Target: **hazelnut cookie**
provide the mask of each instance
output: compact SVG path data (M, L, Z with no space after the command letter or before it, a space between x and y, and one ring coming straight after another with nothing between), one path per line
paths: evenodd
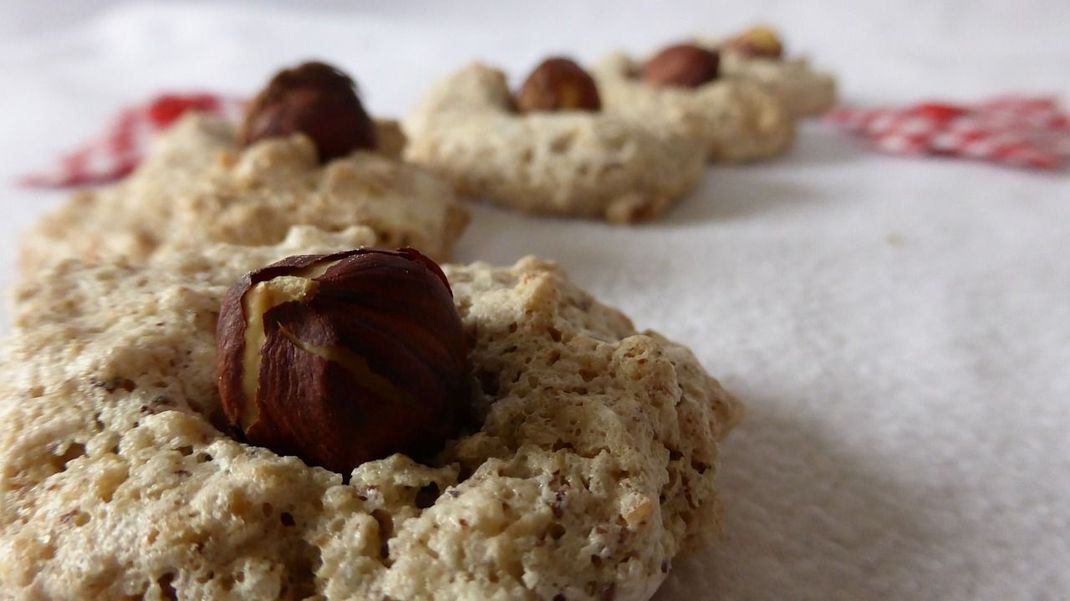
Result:
M100 189L83 191L35 224L22 239L20 266L23 276L33 275L45 266L70 257L93 263L119 259L140 264L159 252L217 242L253 245L273 244L281 240L292 225L307 224L332 232L363 224L376 232L375 244L383 247L412 246L443 261L468 223L468 212L446 181L396 158L403 143L397 124L371 121L361 106L351 79L324 63L309 63L279 73L250 106L242 126L214 116L188 114L161 136L144 162L125 181Z
M615 223L633 222L654 218L695 186L702 174L703 158L700 149L685 138L664 135L639 123L603 110L604 92L578 65L564 58L548 59L533 72L514 97L501 70L474 63L435 84L402 123L409 140L404 156L453 182L460 193L525 212L599 218Z
M689 139L701 146L710 161L747 161L772 157L786 152L794 138L795 123L779 98L760 84L733 76L726 76L718 52L690 44L669 46L643 62L619 53L612 54L596 64L593 70L607 112L635 121L645 123L661 131Z
M646 600L654 593L684 545L716 533L718 444L740 417L739 403L705 372L689 350L651 331L638 331L622 313L598 303L551 264L528 257L505 269L481 263L443 267L466 344L465 403L471 415L430 456L382 455L340 472L313 466L295 456L246 442L230 427L219 391L216 324L224 295L243 275L287 256L323 253L370 244L376 235L362 226L331 234L300 226L275 246L210 245L155 254L139 265L62 262L19 288L14 332L2 347L0 409L0 596L9 599L310 599L495 599ZM366 367L345 353L322 351L325 361L372 371L366 381L393 377L368 355ZM301 352L320 353L297 342L273 360L276 368ZM389 417L368 412L363 419L390 432ZM312 264L299 257L285 263L302 269ZM396 289L380 307L395 306Z
M764 26L756 26L725 39L699 39L698 44L713 49L719 49L722 59L722 67L726 75L754 81L763 85L782 100L783 105L794 117L803 117L821 114L834 106L837 100L835 77L830 74L813 69L805 57L788 58L779 34L771 28Z

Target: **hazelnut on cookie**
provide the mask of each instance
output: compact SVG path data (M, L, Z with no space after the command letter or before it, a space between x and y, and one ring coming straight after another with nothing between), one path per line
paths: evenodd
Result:
M794 137L794 122L779 99L761 85L724 74L720 52L693 44L677 44L665 48L644 61L638 61L620 53L610 55L597 64L593 70L607 112L645 124L662 133L686 138L700 144L709 160L744 161L766 158L786 152Z
M373 121L362 107L352 78L328 64L312 62L279 72L249 105L242 125L199 113L185 116L158 140L149 156L127 179L110 187L80 192L64 205L41 220L23 237L20 261L23 274L37 273L44 266L70 257L93 262L119 259L140 264L157 253L215 242L260 246L280 241L292 225L305 224L336 232L355 225L366 225L377 233L372 244L386 247L413 246L438 259L445 259L469 220L467 209L457 200L449 183L397 158L404 143L396 123Z
M702 151L686 139L659 135L643 124L605 111L601 87L583 68L568 58L556 57L542 61L513 95L501 70L475 63L435 84L402 123L409 140L404 156L454 182L461 194L526 212L598 218L619 224L653 218L694 187L702 174Z
M650 599L684 546L717 533L719 444L740 418L740 404L706 372L688 349L651 331L638 331L625 315L596 301L551 264L527 257L510 267L438 265L416 251L350 250L375 238L371 230L359 226L334 234L301 225L273 246L208 245L154 256L139 265L62 262L37 279L24 281L0 372L0 584L7 599L367 600L562 599L581 601Z
M755 81L764 85L781 99L786 109L797 118L820 114L831 108L836 102L836 82L832 75L814 70L806 58L786 58L784 45L779 34L768 26L756 26L722 40L711 39L699 40L699 44L712 49L719 49L722 59L722 68L727 75Z

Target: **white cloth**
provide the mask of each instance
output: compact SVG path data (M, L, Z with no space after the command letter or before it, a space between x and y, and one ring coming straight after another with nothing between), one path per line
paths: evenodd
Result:
M726 505L724 541L714 549L681 557L657 599L800 599L1053 600L1070 598L1070 180L1066 174L1038 174L961 161L893 158L874 154L818 124L809 124L791 155L765 165L712 167L703 186L660 221L637 227L527 217L481 206L456 255L505 263L529 253L559 260L575 280L648 327L690 344L704 364L746 403L750 415L724 446L720 480ZM791 50L804 50L839 75L847 100L890 103L936 97L964 100L1002 92L1055 92L1070 102L1070 2L832 2L642 3L572 1L539 3L366 3L359 12L340 13L340 2L304 12L276 2L258 12L236 4L140 4L49 22L49 16L4 4L0 13L11 12L0 47L0 204L0 286L13 279L17 232L67 195L20 190L9 185L15 175L49 163L57 153L92 134L122 105L162 90L199 89L249 94L277 67L315 56L334 61L355 73L373 113L403 114L431 80L478 56L521 74L547 53L567 52L588 61L615 47L641 52L694 33L724 32L763 19L783 27Z

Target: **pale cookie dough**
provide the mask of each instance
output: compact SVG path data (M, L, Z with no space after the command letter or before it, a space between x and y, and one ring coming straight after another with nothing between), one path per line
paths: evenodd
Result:
M113 186L79 193L59 209L43 218L23 237L20 264L24 277L67 257L94 263L120 258L140 264L157 252L218 242L249 245L277 243L293 224L309 224L335 232L357 224L369 226L377 233L377 245L386 247L413 246L442 261L467 224L468 212L447 183L418 168L384 154L360 151L320 166L313 143L303 135L259 141L244 151L238 142L234 125L220 118L190 114L162 136L147 159L129 178ZM379 124L384 151L397 153L404 141L396 125Z
M837 102L836 80L831 74L814 70L806 58L775 59L748 56L722 44L722 40L702 39L696 42L710 49L716 49L720 51L721 69L726 75L754 81L764 85L781 99L786 109L796 118L818 115L832 108Z
M695 88L653 86L635 77L641 64L622 54L616 52L596 64L591 73L598 82L605 110L656 127L665 132L688 137L701 144L710 160L745 161L772 157L786 152L794 138L794 121L779 99L763 86L748 80L732 77L722 77Z
M640 600L650 598L686 542L707 540L717 531L719 504L715 488L718 442L740 418L740 405L709 376L687 349L651 332L637 332L627 318L573 286L555 266L528 257L509 269L478 264L445 267L470 344L472 399L482 426L451 442L432 465L420 465L401 455L362 464L344 484L343 476L237 442L219 430L221 406L216 392L214 327L221 296L240 274L286 255L366 244L371 232L359 227L331 237L304 228L277 247L210 246L197 252L156 257L143 266L61 264L41 280L21 284L15 332L4 348L0 372L0 599L383 600Z
M632 222L652 218L694 187L702 173L701 151L687 140L657 135L636 122L603 112L566 111L519 114L512 110L512 99L502 71L474 63L433 86L402 124L409 139L405 157L453 181L461 193L527 212L594 217L617 223Z

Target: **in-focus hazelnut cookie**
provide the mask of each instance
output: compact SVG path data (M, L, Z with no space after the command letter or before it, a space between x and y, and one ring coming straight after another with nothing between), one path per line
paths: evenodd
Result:
M413 246L438 259L444 259L468 222L468 213L447 182L396 158L402 144L397 124L374 124L364 111L348 76L322 63L308 63L279 73L250 106L245 121L240 127L213 116L191 115L184 117L158 140L149 156L127 180L106 188L81 192L32 227L22 239L20 265L24 276L37 272L45 265L70 257L92 262L121 258L137 264L164 250L220 242L255 245L278 243L293 224L309 224L334 232L357 224L373 228L382 247Z
M788 149L794 137L794 122L780 100L763 86L748 80L725 75L720 56L716 51L690 44L681 44L667 47L645 61L639 61L617 52L600 61L593 69L606 111L650 126L667 133L691 139L703 148L709 160L744 161L766 158L781 154Z
M627 318L576 288L554 265L528 258L507 269L477 264L438 268L413 253L346 252L311 258L305 255L364 245L373 237L365 227L331 235L300 227L279 246L217 246L154 257L141 266L60 264L41 278L21 284L14 335L3 345L0 391L0 598L27 599L401 600L507 599L642 600L651 597L685 543L716 533L719 506L715 485L719 441L739 418L740 408L685 348L651 332L637 332ZM281 438L301 436L295 454L325 463L315 452L319 442L356 444L360 463L337 472L313 466L294 456L245 442L235 423L251 434L259 422ZM429 446L412 456L366 447L360 435L347 443L337 430L353 428L404 445L422 430ZM362 327L398 338L379 353L351 335ZM450 434L428 419L411 424L403 417L430 409L439 413ZM246 389L244 375L224 383L236 363L259 366ZM431 403L436 390L467 408L459 414ZM359 408L360 394L380 399L384 409ZM294 416L274 420L285 405L271 396L291 400ZM305 413L337 411L341 419L321 420ZM244 391L222 400L219 390L235 384ZM458 388L452 378L459 365L464 382ZM337 308L350 301L361 305L353 312ZM450 349L462 339L463 358Z
M701 39L698 43L706 47L720 50L722 68L725 74L761 83L780 98L788 111L797 118L821 114L834 106L837 99L835 79L832 75L814 70L805 57L786 58L783 42L777 31L765 26L756 26L726 39Z
M636 222L656 216L695 186L702 173L701 150L684 138L661 135L640 123L602 111L601 92L592 79L578 64L563 58L551 58L541 64L512 96L502 71L480 64L471 65L435 84L402 123L409 140L404 156L453 181L461 194L528 212L601 218L614 223Z

